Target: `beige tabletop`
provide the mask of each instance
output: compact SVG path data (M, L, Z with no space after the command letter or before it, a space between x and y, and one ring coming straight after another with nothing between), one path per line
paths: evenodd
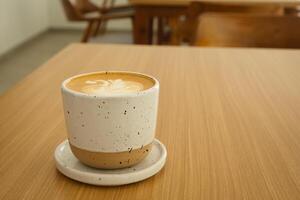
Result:
M227 4L225 3L232 4L271 4L290 5L299 5L300 1L300 0L128 0L131 4L138 5L187 5L191 2L193 1L206 2L215 2L222 3Z
M159 47L104 45L92 45L74 44L66 48L20 82L0 98L0 199L115 199L122 200L145 199L180 199L211 200L209 199L256 199L300 200L300 51L296 50L201 48L173 47ZM69 179L56 170L53 155L56 146L66 139L66 130L64 122L60 89L62 80L75 74L98 70L126 70L142 72L155 76L160 80L161 90L156 137L166 145L168 152L167 164L160 173L142 182L120 187L99 187L83 184Z

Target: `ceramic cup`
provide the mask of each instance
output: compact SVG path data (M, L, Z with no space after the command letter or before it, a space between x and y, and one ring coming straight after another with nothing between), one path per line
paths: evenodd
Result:
M92 167L107 169L117 169L131 166L138 163L147 156L151 150L151 146L155 136L159 90L159 82L154 78L150 76L133 72L93 72L95 73L83 74L69 78L62 83L62 89L63 104L68 137L71 149L74 155L83 163ZM141 76L149 79L153 82L153 86L145 90L131 93L119 94L92 95L75 91L67 87L68 82L75 78L96 73L128 73L131 75Z

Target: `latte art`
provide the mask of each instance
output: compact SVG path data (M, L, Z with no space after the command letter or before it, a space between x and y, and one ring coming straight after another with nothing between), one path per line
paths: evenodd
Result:
M101 80L89 80L85 81L86 85L81 89L84 93L100 95L107 94L118 94L135 92L144 90L143 84L142 84L138 82L119 79L113 80L103 80L99 79Z
M130 73L122 72L101 72L97 73L93 73L80 76L74 78L69 81L66 85L69 89L86 94L99 96L103 95L108 96L106 95L127 94L141 91L146 90L154 86L154 82L152 79L142 75Z

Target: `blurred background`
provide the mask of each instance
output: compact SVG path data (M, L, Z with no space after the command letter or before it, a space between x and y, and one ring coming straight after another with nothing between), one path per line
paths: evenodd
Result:
M42 64L67 45L74 42L80 42L82 37L83 32L87 26L85 21L79 21L73 22L68 20L61 1L59 0L28 0L24 1L16 0L1 0L0 3L0 88L0 95L33 70ZM128 17L123 19L111 20L106 24L106 34L99 33L97 37L93 37L89 42L102 43L132 43L132 37L131 33L132 27L131 21ZM126 4L126 0L119 0L113 5ZM97 5L101 6L104 1L92 1Z
M24 1L14 0L0 0L0 95L29 73L45 62L67 45L74 42L93 43L141 44L146 45L165 45L211 47L219 47L300 48L300 41L299 0L293 0L176 0L39 0L28 0Z

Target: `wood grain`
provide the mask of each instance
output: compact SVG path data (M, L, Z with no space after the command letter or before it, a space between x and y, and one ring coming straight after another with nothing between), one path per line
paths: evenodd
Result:
M0 199L119 199L123 200L144 199L283 199L293 200L300 199L300 75L300 50L293 50L251 49L193 48L102 45L89 45L75 44L68 47L24 79L0 98ZM142 182L120 187L98 187L84 184L68 179L56 170L53 157L54 148L67 137L64 123L60 90L61 81L75 74L97 70L128 70L142 72L155 76L160 80L161 90L157 129L157 137L167 146L168 156L166 165L160 173Z
M251 14L221 14L206 15L199 20L199 24L196 35L195 44L201 46L235 47L257 47L280 48L300 48L300 18L292 16L257 15Z
M189 8L190 14L189 19L190 32L196 32L196 39L191 39L196 45L205 46L234 47L257 47L280 48L300 48L300 23L300 17L293 15L283 15L284 8L280 6L249 6L231 5L231 6L213 3L193 2ZM198 26L194 19L198 17L199 15ZM198 30L192 31L194 27Z
M296 0L128 0L130 4L139 5L179 5L177 6L187 5L191 2L193 1L204 2L214 2L223 3L228 4L226 3L233 4L272 4L291 5L298 5L300 1Z

